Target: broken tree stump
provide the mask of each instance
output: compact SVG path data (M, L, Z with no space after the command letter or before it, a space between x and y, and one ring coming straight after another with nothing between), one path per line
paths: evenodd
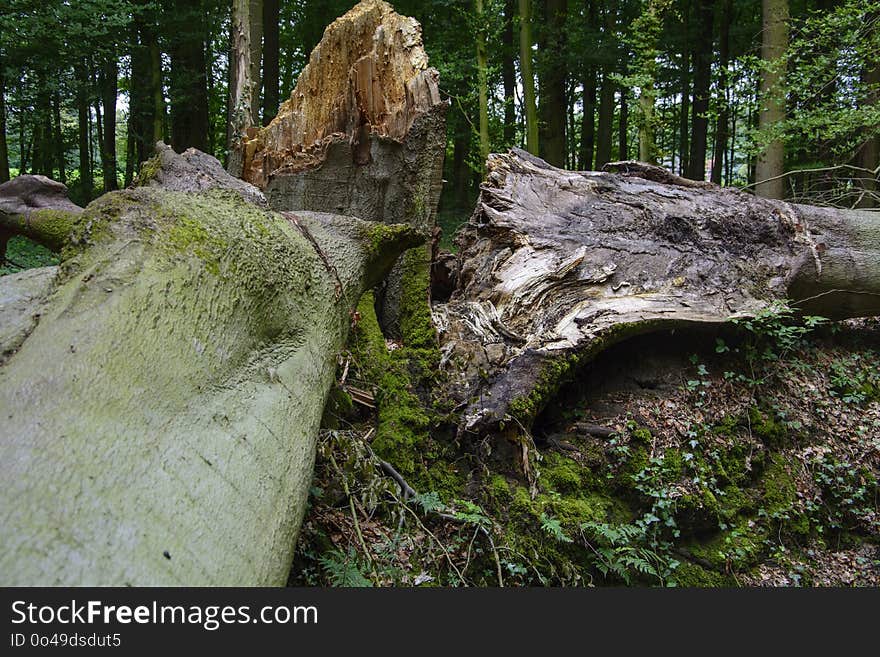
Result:
M442 183L442 169L446 143L445 118L447 103L440 98L437 70L429 67L418 22L395 12L389 4L376 0L365 0L328 26L290 96L270 124L242 143L242 177L264 191L272 208L281 211L325 211L376 222L408 224L427 237L431 236ZM388 336L407 339L407 324L428 316L430 248L422 247L407 253L376 292L379 320Z

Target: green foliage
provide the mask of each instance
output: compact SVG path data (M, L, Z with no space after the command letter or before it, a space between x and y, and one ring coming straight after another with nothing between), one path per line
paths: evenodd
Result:
M0 275L14 273L21 270L58 264L58 257L46 248L24 237L17 236L10 239L7 245L7 261L0 264Z
M332 585L338 587L372 587L374 583L362 573L362 567L352 547L346 554L336 549L320 557L319 561Z

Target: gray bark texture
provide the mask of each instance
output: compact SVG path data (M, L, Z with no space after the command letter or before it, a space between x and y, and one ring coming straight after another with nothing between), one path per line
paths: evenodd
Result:
M0 542L0 585L282 585L286 581L311 479L316 437L324 404L360 293L384 277L400 253L421 241L411 227L378 225L339 215L311 212L281 215L270 210L260 190L227 174L215 158L191 149L180 155L161 145L158 157L145 164L137 187L104 195L88 206L71 225L61 266L0 278Z
M282 211L322 210L379 222L409 224L427 237L432 233L442 182L442 168L446 142L445 115L448 104L440 99L437 70L429 68L418 22L398 14L385 1L365 0L328 26L290 96L271 123L243 145L243 178L263 189L272 208ZM379 317L387 334L400 338L402 279L408 274L400 263L377 292ZM429 252L422 250L418 259L407 258L408 265L428 271Z
M517 148L507 155L490 155L487 178L473 216L457 238L459 249L455 288L448 302L433 307L452 393L463 408L463 428L473 431L497 430L499 423L528 425L563 380L597 352L629 336L688 324L715 324L751 315L777 300L793 299L804 312L836 319L880 314L880 223L876 214L789 204L674 176L663 169L633 162L606 164L606 172L574 172L557 169Z

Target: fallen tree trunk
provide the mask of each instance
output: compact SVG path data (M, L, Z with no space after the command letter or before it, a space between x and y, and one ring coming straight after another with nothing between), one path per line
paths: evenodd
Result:
M0 370L0 570L3 585L274 585L285 583L311 479L316 436L325 400L362 291L381 280L401 252L421 241L410 227L373 224L338 215L309 212L283 215L270 211L260 190L228 175L214 158L192 150L178 156L166 147L142 171L138 188L103 195L72 222L62 266L0 278L0 336L4 358Z
M478 432L493 430L506 420L526 428L567 375L602 349L629 336L684 325L720 323L753 314L777 300L792 298L803 312L836 319L880 314L880 218L875 214L787 204L673 176L662 169L632 162L609 165L606 172L574 172L557 169L520 150L490 156L487 177L475 212L459 236L457 285L448 303L433 307L452 394L463 409L462 428Z
M328 27L289 97L270 124L242 143L243 178L262 189L273 209L284 211L327 211L371 221L408 224L429 238L432 234L442 183L442 169L446 143L445 118L447 103L440 99L438 71L429 67L418 22L395 12L389 4L378 0L364 0ZM387 335L407 340L408 325L428 317L430 249L423 246L406 254L376 292L379 319Z

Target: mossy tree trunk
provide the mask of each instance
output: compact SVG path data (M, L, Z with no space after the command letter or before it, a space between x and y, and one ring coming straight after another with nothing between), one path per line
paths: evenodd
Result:
M217 160L192 149L179 156L166 147L142 169L138 187L101 196L81 213L55 208L67 229L62 266L0 278L5 303L0 314L0 477L0 571L4 585L282 585L286 580L312 474L315 440L324 404L361 292L382 279L399 254L421 239L409 227L372 224L348 217L312 212L283 215L270 211L260 190L226 174Z

